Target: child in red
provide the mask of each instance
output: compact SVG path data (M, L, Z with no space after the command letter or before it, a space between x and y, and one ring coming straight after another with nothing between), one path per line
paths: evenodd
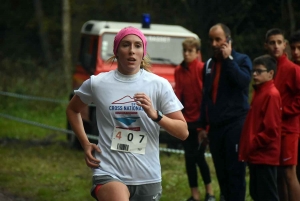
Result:
M277 64L275 59L268 55L257 57L253 62L253 74L254 92L251 106L244 124L239 146L239 160L248 163L250 174L250 195L254 201L279 201L277 186L277 166L279 165L281 137L281 123L282 107L280 95L274 84L273 78L275 73Z
M299 30L295 32L291 35L289 42L290 43L292 59L295 64L300 67L300 30ZM296 167L298 181L300 182L300 136L299 134L298 149L298 160L297 169Z
M282 101L282 113L281 136L281 149L280 164L278 168L278 190L280 201L300 201L300 188L296 172L296 168L298 161L299 124L300 106L300 70L298 66L289 60L285 52L286 46L286 41L283 31L277 28L274 28L267 31L265 38L265 47L269 54L277 60L277 72L274 78L274 84L280 93Z
M188 125L189 135L187 139L183 143L186 170L191 193L191 197L186 200L189 201L196 201L200 200L200 193L198 187L198 181L197 166L198 166L204 183L206 192L205 201L215 201L215 197L213 195L213 191L211 183L210 170L205 158L206 145L204 143L199 147L197 128L197 122L200 116L200 107L202 99L202 92L203 88L202 77L204 64L198 58L200 51L200 40L193 38L187 38L182 43L184 61L180 65L176 67L174 77L175 75L175 92L179 100L180 100L184 107L182 111Z

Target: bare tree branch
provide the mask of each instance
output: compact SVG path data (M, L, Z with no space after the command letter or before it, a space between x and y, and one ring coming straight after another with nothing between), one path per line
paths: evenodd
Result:
M71 28L70 9L70 4L69 0L63 0L62 3L62 32L63 38L62 42L63 50L63 65L65 73L66 81L66 86L70 86L68 87L68 91L71 91L71 85L70 85L71 81L72 65L72 61L71 56L72 58L71 49Z
M43 20L44 18L44 16L41 1L39 0L34 0L35 11L36 17L39 27L39 34L42 47L47 67L51 67L52 65L52 55L50 50L50 46L48 40L47 32L45 28Z
M296 24L295 18L294 11L294 9L292 4L292 0L287 0L288 7L290 19L290 30L292 34L295 30Z

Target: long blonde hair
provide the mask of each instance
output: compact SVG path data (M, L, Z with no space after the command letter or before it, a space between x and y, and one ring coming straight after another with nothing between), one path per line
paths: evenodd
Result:
M148 54L142 59L140 67L141 69L145 69L146 71L151 72L150 67L151 69L151 61L149 56L148 55ZM112 64L116 58L117 61L117 58L114 54L113 56L109 58L106 62L106 63L110 63Z

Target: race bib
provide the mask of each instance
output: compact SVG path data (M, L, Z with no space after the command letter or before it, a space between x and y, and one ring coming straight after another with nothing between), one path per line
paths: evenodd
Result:
M145 151L147 143L147 133L145 132L128 130L124 129L115 128L113 134L112 139L111 150L112 150L135 153L140 154L145 154Z

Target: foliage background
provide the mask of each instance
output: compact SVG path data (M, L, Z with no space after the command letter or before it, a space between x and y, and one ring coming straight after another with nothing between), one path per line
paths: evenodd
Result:
M80 29L84 22L91 19L102 20L136 22L140 22L142 13L150 13L152 23L169 24L175 24L184 26L197 34L202 40L202 52L205 60L210 56L207 35L210 27L217 22L222 22L226 24L231 28L234 45L236 49L247 54L253 58L263 53L264 34L269 28L277 27L286 31L286 35L290 36L291 30L300 29L300 2L297 0L267 0L263 1L253 0L229 0L225 1L219 0L140 0L90 0L86 1L80 0L69 0L71 8L71 21L72 33L71 37L72 45L72 60L74 65L76 62L76 58L79 47ZM39 35L39 26L36 14L35 0L31 1L13 0L3 0L0 4L0 12L2 17L0 19L0 53L2 59L7 57L11 59L29 58L34 60L39 63L44 62ZM43 14L42 20L45 31L47 33L50 49L56 69L61 66L55 62L61 60L62 54L62 0L49 0L47 1L40 1Z

